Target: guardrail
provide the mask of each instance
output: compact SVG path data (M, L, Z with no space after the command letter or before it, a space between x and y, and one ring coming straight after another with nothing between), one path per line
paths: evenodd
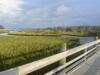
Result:
M0 75L25 75L29 73L33 72L45 67L58 61L61 61L67 57L79 52L83 50L84 50L84 53L83 53L74 59L70 61L65 63L65 62L64 60L64 64L63 64L55 69L43 75L50 75L54 74L70 65L73 63L78 61L79 59L84 58L85 61L87 58L86 56L89 54L91 54L91 52L95 52L96 50L100 45L100 40L96 40L96 41L91 42L80 46L66 51L62 52L46 58L36 61L35 61L31 63L26 64L18 67L14 68L11 69L6 71L0 72ZM63 49L67 49L65 47L65 45Z

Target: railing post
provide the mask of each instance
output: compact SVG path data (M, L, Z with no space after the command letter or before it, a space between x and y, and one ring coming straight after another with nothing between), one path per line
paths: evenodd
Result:
M96 40L100 39L98 38L100 37L96 36Z
M86 63L87 58L87 54L85 57L84 55L84 60ZM87 52L87 48L83 51L86 53Z
M62 45L60 53L61 52L62 52L66 51L67 45L66 47L66 43L65 43L63 44ZM60 61L60 65L64 65L66 62L66 58L65 58Z

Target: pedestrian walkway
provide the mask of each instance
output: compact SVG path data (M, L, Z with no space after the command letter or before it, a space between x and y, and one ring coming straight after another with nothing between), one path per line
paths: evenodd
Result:
M100 75L100 51L99 51L97 52L87 60L79 66L69 73L65 75Z

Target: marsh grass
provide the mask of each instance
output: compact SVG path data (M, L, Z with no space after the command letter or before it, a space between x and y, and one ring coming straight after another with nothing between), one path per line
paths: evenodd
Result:
M65 39L58 37L54 37L38 36L0 36L0 71L15 67L28 63L34 61L38 60L51 55L55 54L60 52L61 44L66 43L67 43L68 47L71 47L77 44L78 44L78 39Z

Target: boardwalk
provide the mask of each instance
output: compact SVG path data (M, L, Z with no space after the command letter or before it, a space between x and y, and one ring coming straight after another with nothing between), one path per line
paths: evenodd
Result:
M97 52L87 60L83 63L77 67L72 70L72 71L67 74L65 73L66 71L66 69L64 70L60 73L57 75L100 75L100 51Z

